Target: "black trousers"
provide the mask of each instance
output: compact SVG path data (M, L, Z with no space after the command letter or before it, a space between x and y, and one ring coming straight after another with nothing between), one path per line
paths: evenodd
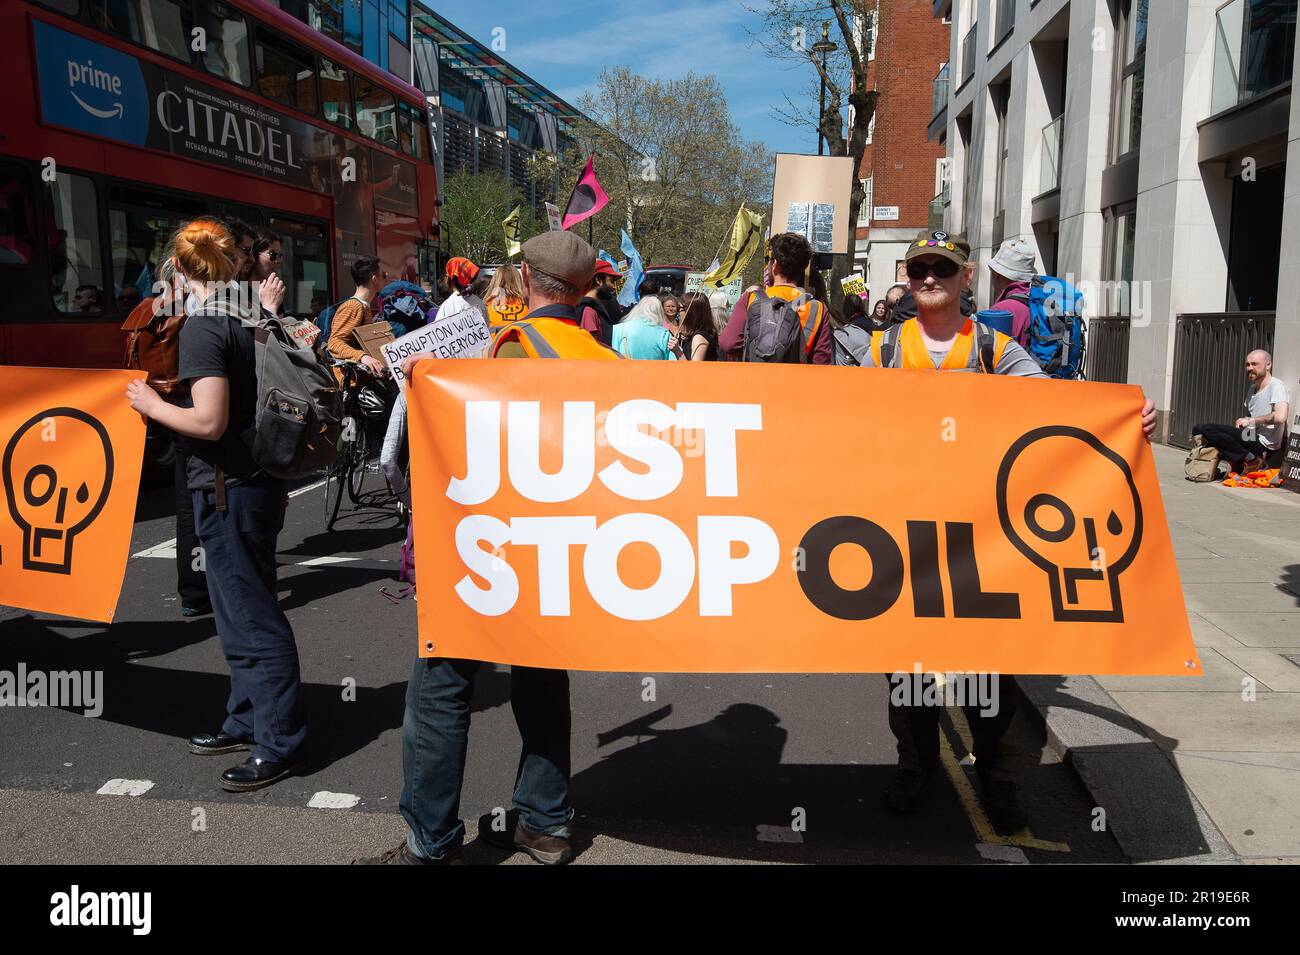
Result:
M962 708L970 729L977 769L987 780L1018 782L1020 774L1020 752L1016 737L1014 718L1019 705L1020 689L1011 675L997 675L994 698L997 703L997 712L986 716L977 702L969 701ZM897 741L899 768L928 772L937 768L940 761L940 721L943 705L913 705L899 699L912 700L934 679L930 676L901 673L888 676L890 690L889 725ZM944 688L936 688L941 698Z
M200 608L208 606L210 602L206 578L199 552L199 543L195 522L193 493L187 487L189 458L180 441L174 437L174 481L176 524L176 553L177 591L183 606Z
M1211 424L1196 424L1192 430L1192 435L1202 437L1203 444L1218 449L1223 459L1229 462L1235 472L1241 473L1246 458L1250 456L1266 457L1271 451L1258 440L1246 441L1242 439L1240 430L1234 426Z

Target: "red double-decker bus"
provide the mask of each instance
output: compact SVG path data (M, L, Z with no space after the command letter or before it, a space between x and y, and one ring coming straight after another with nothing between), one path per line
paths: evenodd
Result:
M199 215L233 215L281 236L287 312L306 317L351 292L348 267L358 256L376 254L390 277L417 281L431 275L438 234L437 187L422 93L262 0L5 0L0 6L0 61L7 104L0 117L0 363L113 368L123 359L121 324L130 308L152 289L166 244L179 223Z

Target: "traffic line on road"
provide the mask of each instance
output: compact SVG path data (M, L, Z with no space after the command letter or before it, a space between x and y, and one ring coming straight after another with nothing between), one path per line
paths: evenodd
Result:
M362 558L328 555L311 558L301 561L289 561L280 563L280 567L333 567L338 566L351 569L387 571L399 566L400 562L398 558ZM176 553L174 539L134 554L133 558L175 559Z
M986 851L995 846L1029 848L1053 852L1071 852L1069 844L1039 839L1027 827L1019 832L1005 836L998 833L992 824L963 766L973 764L974 758L959 760L955 752L947 733L940 731L940 755L942 764L979 839L978 850L987 858ZM948 708L949 721L969 754L974 750L968 728L961 725L964 714L960 714L960 707Z
M148 780L135 780L115 778L108 781L96 791L98 795L140 796L152 789L155 784Z
M350 809L359 804L361 800L360 796L344 793L335 793L327 791L319 791L312 796L308 803L309 808L336 809Z

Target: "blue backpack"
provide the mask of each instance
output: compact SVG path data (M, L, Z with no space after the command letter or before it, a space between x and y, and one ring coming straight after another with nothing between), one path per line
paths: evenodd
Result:
M324 343L328 342L333 316L340 305L347 301L347 298L339 302L328 306L321 311L314 319L314 323L321 333L318 342L320 343L319 347L324 348Z
M1082 379L1085 342L1082 293L1066 280L1050 276L1034 276L1028 296L1019 294L1007 297L1027 304L1030 314L1027 351L1049 377L1064 379Z

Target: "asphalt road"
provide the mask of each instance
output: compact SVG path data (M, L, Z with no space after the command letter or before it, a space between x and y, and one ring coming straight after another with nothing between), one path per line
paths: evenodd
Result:
M108 627L0 608L0 670L103 670L103 715L87 719L79 711L29 707L0 709L0 862L340 862L394 845L406 830L396 810L402 784L400 732L406 680L416 647L414 602L392 600L402 533L394 513L380 508L346 511L332 534L322 532L322 488L307 486L292 499L281 543L280 597L298 637L312 736L308 761L294 777L256 794L226 795L218 785L219 773L238 759L189 755L184 738L220 726L229 682L211 618L181 619L168 545L174 535L169 489L143 492L116 622ZM1123 854L1109 833L1092 831L1092 802L1072 771L1046 752L1034 719L1020 720L1031 831L1007 838L993 834L974 795L972 771L962 765L964 720L944 718L946 771L922 811L905 819L886 812L880 793L891 777L895 744L886 724L886 681L879 675L713 675L573 673L573 801L578 813L580 862L1123 862ZM504 668L486 667L477 688L462 811L472 839L477 815L508 804L519 751ZM521 861L476 843L467 850L471 862ZM104 787L144 791L137 796L100 794ZM646 699L645 677L654 677L654 700ZM347 680L355 681L355 700L344 699Z

